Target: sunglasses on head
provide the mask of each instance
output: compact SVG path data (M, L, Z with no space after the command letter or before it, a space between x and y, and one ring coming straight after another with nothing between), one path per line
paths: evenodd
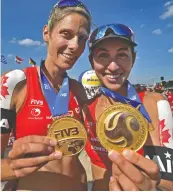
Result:
M77 0L61 0L56 4L54 5L54 9L56 7L60 8L69 7L82 7L87 11L89 15L91 15L88 9L87 8L81 1Z
M122 24L108 24L110 25L105 25L98 28L93 31L89 38L88 45L90 50L91 47L92 49L92 47L96 42L104 37L108 36L110 33L114 35L116 36L114 37L121 37L123 39L127 40L135 46L138 45L135 43L135 39L134 32L130 28Z

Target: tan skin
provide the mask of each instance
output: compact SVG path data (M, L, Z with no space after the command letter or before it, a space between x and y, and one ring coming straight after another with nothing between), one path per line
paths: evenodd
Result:
M160 180L159 167L151 160L147 159L135 152L128 150L124 150L122 154L120 154L115 151L110 151L108 155L110 160L112 161L112 170L109 170L104 169L92 164L92 168L94 180L95 180L93 190L113 190L118 191L125 190L146 190L144 191L156 190L157 185L163 190L173 190L173 182L164 180ZM135 53L132 53L130 46L126 43L118 39L106 39L101 42L94 48L93 53L93 61L92 65L98 76L103 85L112 90L117 92L125 97L127 94L127 88L125 83L130 73L134 63L135 59ZM143 103L150 116L154 127L154 131L149 132L149 135L145 145L154 145L159 146L160 144L159 138L158 121L157 102L160 100L165 100L165 98L159 94L146 92L145 94ZM98 104L96 110L96 120L105 108L116 102L112 99L109 99L103 95L98 99ZM111 176L111 172L112 171L112 178ZM158 185L159 181L161 183ZM136 165L139 167L138 169ZM139 170L142 169L143 171Z
M12 149L9 154L10 161L6 159L2 160L2 180L8 180L11 178L20 178L19 181L17 190L81 190L85 190L84 180L81 182L81 175L84 171L80 164L77 156L69 157L62 157L62 153L54 151L54 147L57 143L56 141L50 139L45 136L32 136L34 135L24 137L15 141ZM45 61L45 66L52 78L51 84L57 92L56 87L57 84L61 85L63 80L63 75L66 70L71 69L84 50L86 41L88 37L88 27L89 29L88 21L84 16L77 13L72 13L67 15L55 25L52 31L48 31L48 26L46 25L43 30L43 37L48 46L48 50L47 57ZM26 80L17 85L13 92L11 103L11 109L15 109L17 114L25 101L26 91ZM7 144L9 135L4 133L1 137L1 149L3 154ZM29 154L29 157L32 155L32 159L24 156ZM76 87L80 86L74 81ZM40 70L38 66L38 75Z

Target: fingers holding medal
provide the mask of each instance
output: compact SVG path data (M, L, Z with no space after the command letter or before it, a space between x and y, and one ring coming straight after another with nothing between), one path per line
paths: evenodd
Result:
M70 117L61 117L59 118L53 122L49 128L49 131L48 136L52 138L55 138L58 142L57 146L55 146L55 150L63 152L63 155L66 156L70 156L78 154L85 146L87 138L87 134L83 124L81 122L74 118Z
M143 116L138 109L135 108L130 105L126 104L118 103L114 105L112 105L105 110L100 116L97 122L97 126L96 130L98 138L103 146L103 147L109 151L111 150L115 150L119 152L121 152L126 148L136 151L140 149L144 144L147 138L148 134L148 124L146 120Z

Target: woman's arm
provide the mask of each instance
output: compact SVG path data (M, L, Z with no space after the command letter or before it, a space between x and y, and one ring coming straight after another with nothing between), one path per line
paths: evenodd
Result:
M16 122L16 109L15 107L16 103L15 93L18 93L18 90L17 85L25 79L25 75L23 71L19 70L15 70L6 73L2 76L1 81L1 90L0 97L1 99L0 103L1 111L1 124L0 122L1 130L1 157L4 157L4 155L8 142L10 134L15 128ZM15 178L14 171L10 168L9 163L10 165L10 159L2 159L1 162L1 179L5 181L8 176L10 180L11 179Z
M170 106L168 102L163 95L156 93L146 93L145 97L144 98L144 105L150 116L152 121L152 123L155 129L154 130L149 132L150 137L149 138L146 144L146 145L155 146L159 146L171 148L173 149L173 118ZM170 181L162 179L158 187L163 190L173 190L173 181Z
M152 144L156 146L162 146L166 147L173 148L173 118L171 110L169 103L164 97L163 95L156 93L146 93L146 95L144 98L144 105L149 114L152 121L152 126L153 124L154 130L152 131L150 131L151 142L148 141L147 145L150 144Z
M110 180L109 185L110 190L143 190L147 191L154 190L173 190L173 182L168 180L161 179L160 169L159 165L151 159L149 159L133 151L125 149L121 155L115 151L109 152L109 157L112 162L112 176ZM165 114L162 118L163 118L167 126L167 121L172 121L172 116L170 116L169 106L167 106L167 102L162 95L154 93L152 94L146 94L143 102L145 107L149 114L152 121L152 126L150 126L150 130L154 126L154 130L150 131L146 144L147 145L152 147L156 146L166 147L166 144L165 146L161 144L160 127L160 123L162 119L158 119L162 116L159 114ZM169 144L172 140L172 127L163 130L170 134L168 139L167 135L167 140L163 139ZM159 106L161 102L161 107ZM164 111L168 111L167 113ZM151 155L153 156L153 152ZM144 149L145 152L145 146Z

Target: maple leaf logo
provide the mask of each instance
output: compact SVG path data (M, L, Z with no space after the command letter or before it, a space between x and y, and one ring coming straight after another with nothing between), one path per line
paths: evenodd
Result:
M160 121L159 124L160 134L160 138L161 146L165 145L163 144L165 143L169 143L169 139L171 136L169 132L169 129L163 131L163 129L164 129L166 125L165 124L165 119L164 119Z
M1 87L0 94L1 95L5 98L5 96L9 95L8 91L8 87L3 85L8 81L6 80L10 77L4 76L2 79L1 83Z

